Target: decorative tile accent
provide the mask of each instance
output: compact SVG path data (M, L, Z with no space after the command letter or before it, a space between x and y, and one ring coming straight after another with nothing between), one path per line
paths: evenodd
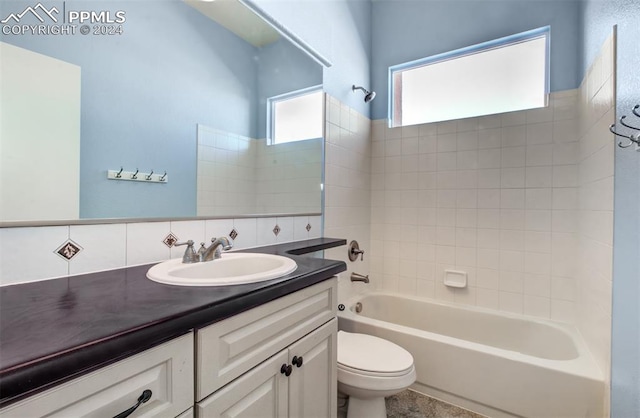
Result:
M233 228L229 234L229 237L234 240L235 240L238 235L239 235L235 228Z
M276 225L273 230L273 232L277 237L280 232L281 232L281 228L276 224Z
M312 228L311 224L307 224L306 229L308 232L312 229Z
M82 247L78 245L78 244L71 240L67 240L67 241L60 246L60 247L55 250L56 253L62 257L67 260L71 260L75 256L81 251L82 251Z
M164 239L163 242L167 247L172 248L178 241L178 237L176 237L173 233L169 233Z

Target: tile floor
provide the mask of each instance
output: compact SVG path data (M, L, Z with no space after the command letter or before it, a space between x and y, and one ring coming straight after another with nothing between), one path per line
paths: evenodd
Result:
M406 390L394 396L386 398L387 418L485 418L483 416L438 400L410 390ZM347 410L346 406L340 407L343 401L339 398L338 418L346 418L347 414Z
M388 418L483 418L483 416L455 406L427 396L410 390L406 390L396 395L386 399L387 415Z

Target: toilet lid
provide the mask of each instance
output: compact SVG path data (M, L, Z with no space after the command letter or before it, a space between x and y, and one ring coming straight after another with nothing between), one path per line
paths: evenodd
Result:
M338 351L337 356L338 366L342 365L352 369L362 370L366 372L395 374L409 370L413 367L413 357L407 350L389 341L371 335L356 333L350 333L339 330L337 340Z

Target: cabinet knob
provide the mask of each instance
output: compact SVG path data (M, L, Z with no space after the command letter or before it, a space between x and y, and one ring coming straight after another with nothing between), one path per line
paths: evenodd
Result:
M146 388L138 398L136 404L130 408L122 412L114 417L115 418L123 418L127 417L133 413L142 403L146 403L151 397L152 395L152 391Z
M280 372L286 376L290 376L292 372L292 368L293 369L291 365L283 364L281 367Z
M298 357L299 356L294 356L292 360L292 363L298 367L298 368L302 366L303 362L303 358L302 356Z

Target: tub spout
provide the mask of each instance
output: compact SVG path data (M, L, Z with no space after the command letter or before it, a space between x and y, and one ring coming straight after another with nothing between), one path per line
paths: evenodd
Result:
M352 282L356 282L361 281L359 282L369 283L369 278L367 274L366 276L353 272L352 271L350 278L350 279Z

